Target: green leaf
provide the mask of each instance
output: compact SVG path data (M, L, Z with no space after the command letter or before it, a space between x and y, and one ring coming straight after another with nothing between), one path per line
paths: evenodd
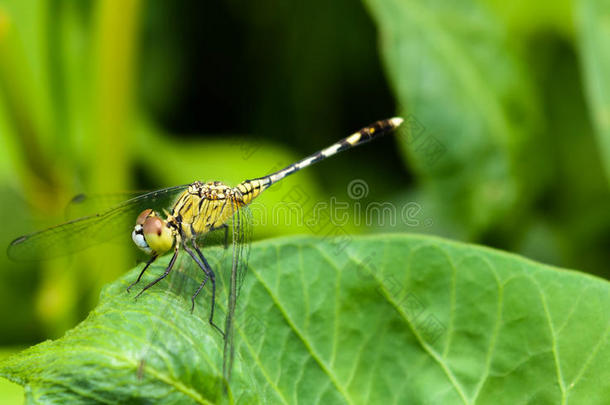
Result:
M20 386L3 378L0 378L0 402L4 404L15 404L23 402L24 394L24 389ZM0 347L0 360L5 358L10 355L17 353L16 348L10 347ZM20 347L19 350L23 350Z
M406 118L399 139L410 165L418 175L423 191L440 204L439 213L433 216L453 225L454 230L448 234L475 238L491 227L518 212L520 206L531 199L540 186L548 158L545 154L536 155L536 159L523 158L525 154L535 153L540 129L539 103L533 90L533 74L521 63L517 45L513 44L503 21L484 5L476 1L440 2L385 0L366 0L367 5L378 26L382 55L390 81L398 99L400 113Z
M236 335L237 354L231 384L231 401L246 403L494 403L603 403L610 391L610 371L608 367L610 322L606 311L610 304L610 288L606 281L572 271L554 268L490 249L421 236L395 235L351 238L342 241L300 237L284 238L253 244L249 272L239 297ZM216 403L223 398L221 370L222 337L208 325L209 291L199 297L194 314L190 314L189 298L202 276L189 259L182 261L173 275L135 300L124 289L138 274L137 268L103 290L99 306L81 324L56 341L47 341L1 363L0 374L25 385L29 403L129 402ZM231 256L220 249L204 250L216 270L225 265ZM225 297L221 290L217 302L216 322L222 320ZM145 281L161 273L166 260L152 268ZM221 285L224 272L218 271Z
M597 134L599 149L605 168L607 179L610 180L610 50L607 45L610 40L610 2L606 0L592 0L588 1L579 1L578 26L581 58L583 62L585 80L587 84L587 93Z

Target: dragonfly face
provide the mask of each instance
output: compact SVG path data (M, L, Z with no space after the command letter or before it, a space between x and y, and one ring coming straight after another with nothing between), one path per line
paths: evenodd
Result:
M153 255L160 256L171 249L175 242L175 238L174 233L167 222L151 209L146 209L140 213L136 221L136 224L132 233L132 238L137 247L149 255Z

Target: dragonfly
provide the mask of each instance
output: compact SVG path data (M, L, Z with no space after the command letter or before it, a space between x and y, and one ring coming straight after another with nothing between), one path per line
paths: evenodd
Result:
M208 322L224 338L223 372L225 380L229 382L234 353L233 334L233 321L238 293L247 268L242 248L247 242L247 216L242 215L248 205L269 187L290 175L336 154L376 139L396 129L404 121L400 116L375 122L363 128L338 142L280 170L265 176L244 181L233 187L219 181L197 182L171 187L142 194L100 213L84 217L18 238L11 242L7 251L9 257L15 260L36 260L53 258L76 252L131 232L131 237L135 245L150 257L136 278L127 288L128 292L141 281L143 275L157 259L169 253L171 258L164 272L140 290L136 298L168 276L175 264L180 252L186 252L203 273L201 282L191 297L191 312L194 308L196 298L206 285L211 284L211 302ZM233 254L224 331L217 325L214 319L216 296L216 274L201 250L201 240L213 231L224 231L226 248L228 233L232 231Z

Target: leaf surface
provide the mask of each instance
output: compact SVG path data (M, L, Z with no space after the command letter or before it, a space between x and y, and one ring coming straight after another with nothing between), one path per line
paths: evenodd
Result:
M83 322L60 339L39 344L1 363L0 374L25 386L29 403L160 401L164 403L218 403L226 399L240 403L490 403L603 403L610 391L610 372L607 366L610 294L607 281L575 272L542 265L517 256L485 248L414 235L384 235L372 237L351 237L341 240L304 237L281 238L253 244L248 276L241 290L236 327L236 353L230 396L222 395L222 337L208 325L209 287L199 296L194 314L190 314L190 296L202 278L199 270L184 256L173 274L136 300L124 290L140 271L136 268L103 290L99 305ZM226 298L222 286L226 277L223 271L231 257L220 248L203 250L219 276L216 320L222 322ZM143 280L143 284L162 272L166 257Z

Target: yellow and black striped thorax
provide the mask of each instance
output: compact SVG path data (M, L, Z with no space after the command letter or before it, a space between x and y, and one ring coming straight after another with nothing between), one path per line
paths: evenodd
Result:
M222 226L238 210L248 204L266 188L261 181L251 180L242 183L232 188L219 181L203 183L198 181L191 184L178 198L168 218L168 223L182 235L188 238L200 235Z

